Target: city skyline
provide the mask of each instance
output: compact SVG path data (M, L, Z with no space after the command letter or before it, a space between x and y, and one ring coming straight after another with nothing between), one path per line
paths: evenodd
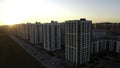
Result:
M26 66L32 67L31 65L35 63L36 65L36 62L29 60L28 62L24 63L26 61L24 58L16 58L20 56L27 55L33 57L32 59L34 59L40 63L39 65L43 67L41 67L37 66L32 68L82 68L108 68L120 68L120 23L105 23L107 22L101 23L92 23L92 20L89 20L85 18L81 18L77 20L68 20L64 22L60 23L59 23L56 21L51 21L51 23L38 23L40 22L32 23L23 23L10 26L6 25L2 26L0 26L1 36L1 55L0 59L4 59L0 62L1 65L5 65L6 66L11 65L8 67L19 67L26 68ZM21 54L25 52L19 52L22 51L17 48L21 48L27 53L25 54ZM34 62L32 64L28 63L30 62ZM18 61L21 60L23 59L23 61ZM12 59L12 63L11 60L8 59ZM19 46L21 47L16 47Z
M1 1L0 2L0 25L4 24L8 24L25 23L29 22L33 23L37 21L39 21L43 23L50 22L52 20L56 20L60 22L62 22L66 20L77 19L82 18L86 18L93 21L93 23L100 22L120 22L120 16L119 11L120 13L120 8L117 6L120 6L120 1L118 0L88 0L90 1L86 0L54 0L22 0L3 0Z

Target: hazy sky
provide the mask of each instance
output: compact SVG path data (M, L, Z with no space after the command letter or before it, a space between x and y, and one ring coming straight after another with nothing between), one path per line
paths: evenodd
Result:
M7 24L20 23L24 23L29 22L34 23L36 21L42 22L42 23L46 22L50 22L52 20L56 20L61 22L67 20L71 20L76 19L83 18L83 17L93 21L94 22L101 22L105 21L116 22L120 22L120 0L0 0L0 24Z

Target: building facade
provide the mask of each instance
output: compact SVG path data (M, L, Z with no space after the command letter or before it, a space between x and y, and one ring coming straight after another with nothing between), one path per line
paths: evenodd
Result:
M80 64L82 64L88 62L90 59L90 46L91 42L90 44L91 40L91 26L92 22L88 20L84 19L80 19L82 20L74 20L66 21L65 24L65 59L75 64L75 65Z
M30 42L33 44L38 44L43 43L42 40L43 42L42 37L42 24L40 23L35 22L37 23L33 24L29 23L29 27L30 37Z
M90 50L91 54L92 55L103 52L107 52L120 53L120 37L118 36L113 36L115 37L111 36L113 37L109 36L107 37L95 40L92 40L91 45L91 52Z
M54 51L62 49L61 48L61 28L60 24L55 21L50 22L52 23L47 23L43 24L43 40L44 44L43 42L44 48L45 50L50 51Z

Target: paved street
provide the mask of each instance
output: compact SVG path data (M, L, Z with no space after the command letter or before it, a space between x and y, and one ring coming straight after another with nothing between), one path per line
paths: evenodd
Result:
M34 47L35 46L27 43L22 40L15 38L17 37L11 36L9 36L13 39L22 47L30 54L41 63L48 68L65 68L63 64L62 66L60 63L60 60L48 54L42 50L38 49L40 48Z

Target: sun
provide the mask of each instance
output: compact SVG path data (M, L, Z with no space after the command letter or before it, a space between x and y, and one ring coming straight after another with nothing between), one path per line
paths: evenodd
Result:
M18 24L19 23L21 19L16 16L15 17L13 13L13 15L8 14L10 15L5 15L2 19L3 25L11 25Z
M15 23L3 23L3 25L13 25L17 23Z
M3 25L11 25L18 24L14 21L8 21L7 19L3 21Z

